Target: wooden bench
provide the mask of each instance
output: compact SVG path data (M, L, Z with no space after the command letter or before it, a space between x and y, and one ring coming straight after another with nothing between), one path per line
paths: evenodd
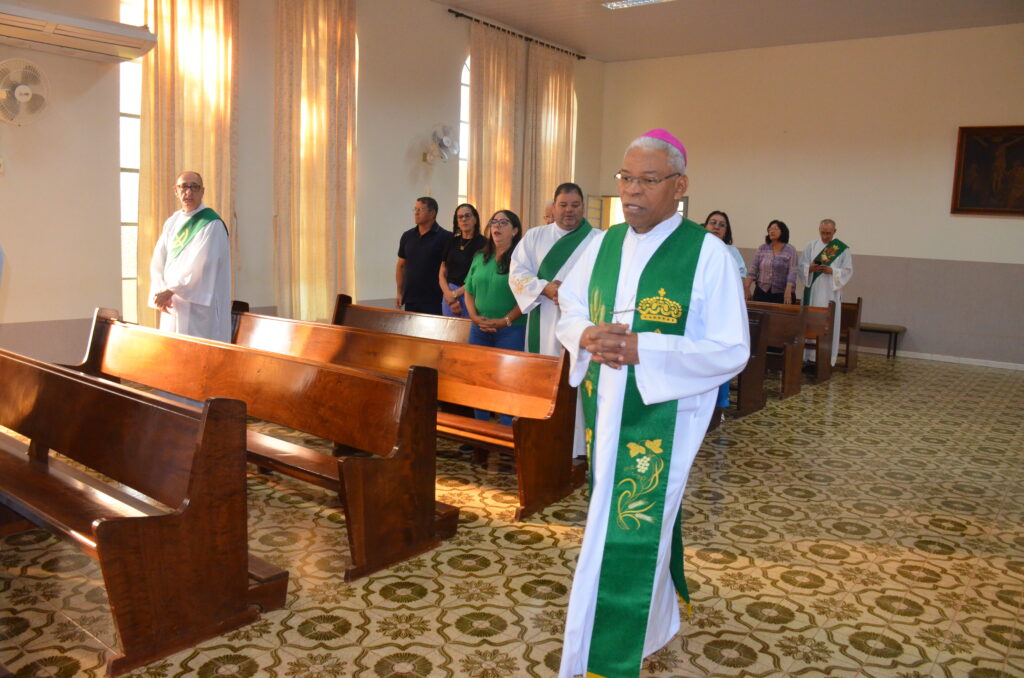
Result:
M748 323L750 339L750 357L744 369L738 376L737 401L736 418L742 417L762 409L766 403L766 392L764 384L764 380L767 364L767 339L769 335L763 329L769 321L763 311L748 309Z
M434 411L436 402L436 371L418 366L388 376L120 323L116 311L98 309L85 361L78 368L84 372L124 379L192 399L220 396L245 400L251 416L320 437L372 455L337 459L327 454L252 431L247 434L246 448L249 460L263 468L269 468L337 492L344 508L352 562L344 576L349 581L429 550L454 533L459 509L435 501Z
M585 479L585 460L572 458L576 391L568 385L568 359L359 329L245 313L237 317L238 329L235 340L238 345L387 374L402 374L413 365L424 365L438 370L438 401L513 415L512 427L451 412L436 411L436 431L438 436L515 456L519 503L515 519L520 520L573 492Z
M856 302L842 302L840 317L840 350L839 355L844 357L844 370L848 371L855 368L858 363L859 334L861 329L862 297L858 297Z
M782 307L786 305L747 301L748 314L755 311L762 313L761 329L766 347L782 352L776 354L766 351L765 369L780 369L780 398L784 399L799 393L801 388L801 373L806 321L806 306L789 306L790 311L781 311L775 307Z
M905 326L892 324L866 323L861 322L859 330L863 332L887 334L887 358L895 358L897 352L899 337L908 330Z
M351 296L341 294L337 296L331 324L340 325L387 333L467 344L472 323L468 319L357 305L353 304Z
M216 398L207 400L201 411L0 350L0 424L30 441L0 433L0 508L0 533L11 533L37 525L70 542L99 562L122 651L108 660L108 673L116 676L256 620L259 606L270 610L284 606L288 574L248 554L245 471L245 405L241 401ZM88 473L49 454L53 451L97 473Z

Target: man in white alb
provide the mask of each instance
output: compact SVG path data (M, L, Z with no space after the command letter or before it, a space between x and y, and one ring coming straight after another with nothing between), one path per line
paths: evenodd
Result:
M580 386L586 417L586 440L591 463L591 492L586 526L568 609L559 678L638 676L643 658L665 646L681 626L677 591L688 601L682 567L682 541L678 520L687 477L714 408L719 385L741 371L749 356L748 319L734 259L719 238L676 213L688 186L685 147L669 132L657 128L634 140L627 148L620 171L616 174L626 222L596 235L558 291L562 314L557 335L572 356L570 383Z
M835 312L833 320L833 335L831 363L834 367L838 356L842 299L842 290L852 277L853 270L852 257L846 244L835 237L837 231L835 221L831 219L823 219L819 226L819 238L808 243L801 253L798 264L798 275L804 286L803 305L827 307L830 301L835 301ZM805 360L813 360L816 353L808 348L805 352Z
M185 171L177 178L174 189L182 208L168 218L155 247L150 266L151 280L149 305L159 311L159 328L164 330L227 342L231 342L231 288L230 249L226 225L214 211L203 204L204 187L202 178L197 172Z
M529 229L513 252L510 268L509 283L519 307L527 318L526 351L554 356L561 356L563 348L555 333L556 325L560 316L558 301L558 289L590 241L597 232L584 217L584 200L581 187L574 183L563 183L556 188L554 199L551 204L553 222ZM582 413L577 400L573 456L582 457L584 453Z
M552 206L554 222L528 230L513 252L510 268L509 284L524 315L528 315L527 348L529 352L555 356L561 355L562 347L554 332L559 317L558 288L596 232L584 217L584 200L581 187L574 183L562 183L556 190Z

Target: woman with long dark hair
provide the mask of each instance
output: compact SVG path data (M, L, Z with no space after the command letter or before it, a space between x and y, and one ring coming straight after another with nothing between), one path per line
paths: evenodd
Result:
M462 297L464 293L464 283L475 254L484 247L486 240L481 233L479 214L474 206L464 202L458 206L453 215L453 229L454 237L450 239L442 255L438 279L443 296L442 303L442 312L443 316L468 317L462 303Z

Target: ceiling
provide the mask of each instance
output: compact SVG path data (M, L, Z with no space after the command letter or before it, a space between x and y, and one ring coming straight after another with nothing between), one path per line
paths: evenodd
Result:
M611 62L666 57L764 47L885 36L1016 23L1024 23L1024 0L683 0L612 11L601 6L602 0L433 0L438 3L552 43L597 60Z

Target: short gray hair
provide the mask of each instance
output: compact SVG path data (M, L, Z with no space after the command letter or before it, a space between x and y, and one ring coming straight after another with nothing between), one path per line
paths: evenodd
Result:
M682 175L686 175L686 161L679 149L665 141L657 138L645 136L635 138L627 147L625 154L635 148L644 148L662 150L667 153L669 165L672 170Z
M820 225L827 224L831 225L834 229L837 228L836 223L833 219L827 218L821 220Z

